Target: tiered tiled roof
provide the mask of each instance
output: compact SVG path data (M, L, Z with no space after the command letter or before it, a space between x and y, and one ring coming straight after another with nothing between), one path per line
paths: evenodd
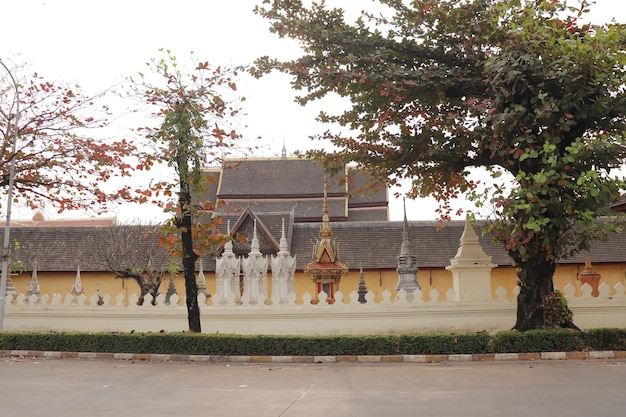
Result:
M219 212L231 210L250 208L256 213L286 212L293 211L295 222L320 221L325 177L325 173L321 165L307 159L283 158L249 159L234 159L225 161L222 169L211 169L206 171L207 178L212 177L214 181L207 181L207 189L203 191L202 200L219 201ZM331 221L373 221L388 220L388 203L386 187L374 187L370 184L371 179L361 171L351 167L346 174L342 173L328 179L329 214Z
M14 252L13 258L22 260L30 271L37 260L38 271L75 271L79 261L82 271L94 271L94 266L80 261L81 252L94 250L95 245L102 245L101 235L106 228L98 227L75 227L69 228L47 227L12 228L10 240L19 242L20 248ZM394 270L397 266L397 259L402 241L403 222L335 222L330 224L340 247L340 259L353 271L361 265L367 270L377 269ZM417 258L419 268L444 268L456 254L464 227L465 221L452 221L439 230L435 221L411 221L407 223L411 250ZM273 237L275 241L280 242L282 220L284 217L290 254L297 256L297 270L301 271L311 260L313 246L319 234L321 223L294 223L289 213L258 214L264 227ZM613 235L608 242L594 242L591 252L585 252L560 262L583 264L588 255L595 265L605 263L624 263L626 259L626 233ZM478 229L480 243L486 254L492 257L492 262L500 266L507 266L513 263L501 246L493 242L489 236L482 236ZM205 271L214 271L215 259L206 257L204 261ZM145 240L137 245L155 245L154 241ZM239 250L244 254L250 250L243 245ZM227 222L225 219L222 226L225 232ZM260 237L262 253L265 248ZM240 214L231 217L239 218Z

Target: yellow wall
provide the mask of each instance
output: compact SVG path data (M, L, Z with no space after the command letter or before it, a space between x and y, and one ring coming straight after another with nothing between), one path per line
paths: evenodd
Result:
M123 279L115 278L114 274L103 272L81 272L81 281L84 292L88 299L99 289L101 296L109 295L114 299L119 294L124 294L127 299L132 294L139 296L140 292L138 284L133 279ZM74 285L77 273L38 272L38 279L41 294L59 294L63 297L71 291ZM31 277L31 273L22 273L22 274L11 276L13 282L17 293L26 294ZM185 290L183 276L177 276L175 279L175 284L179 297L184 298ZM169 277L162 282L160 288L160 292L165 295L169 284ZM214 292L216 288L213 288L210 293Z
M584 264L570 264L566 265L558 265L553 278L556 289L563 291L566 285L570 284L576 288L575 296L582 296L581 285L582 285L577 275L584 270ZM614 295L613 287L618 283L626 284L626 265L622 264L607 264L603 265L593 265L593 267L601 276L600 284L605 283L611 288L610 296ZM492 297L496 298L495 290L501 285L507 290L507 298L513 298L513 291L517 283L516 267L500 267L492 270Z
M99 287L101 296L110 295L114 299L119 294L124 294L127 298L132 294L139 294L139 288L134 280L115 279L112 273L81 272L81 279L85 294L89 299ZM446 291L452 287L452 274L444 269L422 269L418 273L418 281L422 290L424 301L430 301L430 293L434 288L440 293L439 301L444 301ZM397 274L396 270L382 270L380 271L364 271L364 277L367 289L375 295L374 302L381 302L384 289L390 291L392 300L396 296ZM76 273L61 273L39 272L38 277L41 293L51 295L55 293L64 296L70 292L74 284ZM507 290L507 298L514 298L513 291L517 282L516 267L499 267L492 270L492 297L496 298L496 290L500 285ZM557 268L554 278L556 288L562 290L568 283L576 287L576 296L581 296L581 282L576 278L585 266L581 265L562 265ZM608 284L611 288L619 282L626 285L626 264L593 265L593 267L602 277L600 282ZM313 296L315 287L310 277L298 271L295 278L295 287L298 303L302 303L302 295L307 292ZM347 300L350 293L358 290L360 274L358 270L351 270L348 276L342 277L339 289ZM25 273L11 277L18 293L26 294L31 273ZM183 275L176 275L175 282L177 293L181 300L180 304L184 304L185 288ZM213 273L205 273L208 292L213 295L216 291L216 281ZM165 296L169 283L169 277L161 283L160 292ZM271 295L271 276L268 276L267 295ZM208 303L213 303L211 298ZM613 295L613 289L609 295Z
M109 273L103 273L81 272L81 280L85 294L89 297L96 292L98 285L102 295L108 294L113 296L123 292L124 281L119 279L115 279L114 275ZM71 291L75 283L76 273L38 272L38 281L40 285L40 293L51 295L55 293L59 294L63 296ZM11 277L18 293L26 293L28 289L28 285L31 279L31 273L22 273ZM134 287L138 289L137 285L133 283Z

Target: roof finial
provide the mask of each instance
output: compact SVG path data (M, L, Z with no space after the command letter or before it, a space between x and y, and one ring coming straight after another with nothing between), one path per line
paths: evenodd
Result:
M233 246L232 239L230 239L224 244L224 252L227 253L233 253ZM227 233L229 237L230 238L231 229L230 228L230 219L228 219L227 224Z
M402 237L401 252L400 256L410 256L411 253L410 248L410 241L409 237L408 224L406 212L406 207L405 198L403 197L404 214L403 227Z
M281 239L284 238L285 238L285 228L284 217L282 217L282 224L281 235Z
M322 238L332 238L332 233L329 222L328 207L327 191L326 187L327 183L326 176L324 176L323 205L322 227L321 227L319 236Z
M251 253L256 253L260 251L260 247L258 238L257 233L257 221L255 217L253 224L253 236L251 244Z
M287 252L288 250L288 245L287 240L285 234L285 227L284 216L282 219L282 228L280 242L279 246L280 250L280 252Z
M287 152L285 143L285 139L283 136L283 140L282 155L282 159L286 159L287 157Z
M403 197L403 204L404 218L405 223L407 220L406 210L406 206L405 197Z
M323 197L323 215L328 216L328 210L327 191L327 180L325 175L324 177Z

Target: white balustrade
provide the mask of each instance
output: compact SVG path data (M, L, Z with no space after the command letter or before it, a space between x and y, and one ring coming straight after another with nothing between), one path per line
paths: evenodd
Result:
M379 333L417 331L496 331L511 328L515 320L516 300L507 298L507 290L501 286L495 290L495 298L488 301L455 301L456 295L452 289L447 290L443 299L439 290L431 289L427 297L418 289L412 292L412 300L404 289L397 292L383 291L377 299L372 291L365 294L366 304L358 301L359 294L354 290L347 294L337 290L333 304L329 304L327 295L324 291L317 295L318 304L310 304L314 297L308 292L299 298L292 291L286 297L275 292L270 300L261 292L253 303L249 294L240 295L230 292L219 303L203 294L198 295L204 331L225 333L302 334ZM106 331L157 331L164 329L169 331L186 330L186 305L176 294L172 295L170 305L165 304L163 295L158 295L156 305L151 305L152 297L147 293L142 306L137 306L138 294L102 295L98 294L44 294L27 297L22 293L7 298L5 326L7 330ZM570 284L562 289L574 314L574 321L580 328L601 327L626 327L626 287L621 282L612 287L604 283L599 286L599 297L591 297L592 288L585 284L577 288ZM517 286L512 293L520 293Z

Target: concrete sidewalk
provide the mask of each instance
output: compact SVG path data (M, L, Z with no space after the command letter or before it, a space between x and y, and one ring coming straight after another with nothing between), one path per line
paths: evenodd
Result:
M598 360L469 362L405 363L229 363L78 359L57 360L49 357L6 357L0 358L0 415L10 417L34 417L67 416L71 417L172 416L258 417L263 416L289 417L340 416L376 417L385 416L441 416L488 417L539 416L598 417L622 415L626 406L626 362L615 359Z

